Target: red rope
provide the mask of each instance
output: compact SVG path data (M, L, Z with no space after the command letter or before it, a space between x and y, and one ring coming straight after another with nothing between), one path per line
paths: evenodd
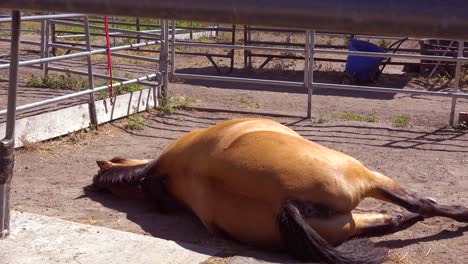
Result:
M110 46L110 42L109 25L108 16L105 16L105 32L107 48L107 63L110 80L109 92L111 100L112 102L113 92L113 83L112 66L111 53Z

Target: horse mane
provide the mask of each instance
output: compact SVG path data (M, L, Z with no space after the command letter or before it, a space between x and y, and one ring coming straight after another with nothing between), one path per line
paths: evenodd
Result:
M93 184L97 187L110 187L118 185L140 185L145 178L147 177L149 172L156 166L157 160L154 160L146 164L144 164L129 166L113 166L101 171L93 177Z

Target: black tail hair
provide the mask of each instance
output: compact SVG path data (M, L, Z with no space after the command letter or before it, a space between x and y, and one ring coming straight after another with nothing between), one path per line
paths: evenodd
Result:
M374 244L367 239L361 238L347 241L336 248L332 246L324 239L311 227L307 224L295 204L291 201L288 201L283 204L277 219L283 244L288 252L294 257L302 261L322 261L331 264L373 264L382 263L387 260L387 253L385 249L374 247Z
M104 170L93 177L93 183L94 187L102 188L106 188L119 185L140 185L145 179L148 174L157 164L157 160L154 160L146 164L130 166L114 166Z

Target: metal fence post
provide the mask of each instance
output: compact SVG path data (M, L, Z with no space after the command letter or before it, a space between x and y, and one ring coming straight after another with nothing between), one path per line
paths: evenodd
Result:
M459 60L456 63L455 74L453 91L454 93L458 93L459 89L459 85L461 76L461 70L463 62ZM455 94L452 98L451 109L450 116L450 120L449 122L452 127L454 125L455 115L456 105L457 101L457 97ZM459 58L463 57L464 53L464 41L459 40L459 43L458 48L458 52L457 57Z
M313 79L314 63L314 59L315 39L315 30L311 31L309 29L308 33L309 43L309 49L308 53L309 53L308 81L307 90L308 88L308 110L307 117L311 119L312 113L312 104L313 84L314 80Z
M89 96L90 96L89 101L89 109L90 123L96 128L98 127L98 123L95 102L95 97L94 93L90 93ZM93 77L92 55L88 53L87 57L88 77L88 89L93 89L94 87ZM86 38L86 47L88 51L92 50L90 35L89 24L89 19L87 15L84 19L84 27Z
M0 238L4 238L9 235L10 225L10 183L13 176L13 172L15 159L15 132L16 110L17 88L19 57L20 23L21 18L20 11L13 10L12 13L11 50L9 77L8 102L8 112L5 138L0 141Z
M50 25L50 29L51 41L52 43L56 43L56 25L55 23L51 23ZM53 47L52 50L52 54L55 56L57 56L57 49Z
M310 52L310 30L306 30L305 35L305 41L304 60L304 81L303 85L308 91L309 89L310 83L309 79L310 75L309 72ZM309 108L309 101L308 103L307 118L308 118L312 117L308 114L310 113Z
M50 32L51 24L48 19L45 20L45 24L44 41L45 41L44 45L44 49L43 58L48 58L50 53L49 54L50 44ZM48 62L46 62L41 65L43 65L43 69L44 77L47 77L49 69L48 68Z
M42 58L46 57L45 56L46 49L45 44L46 46L45 41L45 32L47 24L46 25L46 20L41 20L41 27L40 32L41 36L40 43L40 57ZM44 70L45 68L45 67L44 63L41 63L41 69Z
M168 20L162 20L162 28L161 33L162 43L160 55L160 69L162 76L161 100L161 104L165 106L167 98L168 78L168 62L169 40L169 25Z
M171 77L173 77L175 73L176 65L175 67L176 52L175 48L176 36L176 21L174 20L172 21L171 30L172 30L171 33Z

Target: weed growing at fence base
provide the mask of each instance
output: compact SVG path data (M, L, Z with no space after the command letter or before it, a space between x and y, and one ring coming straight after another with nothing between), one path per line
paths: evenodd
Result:
M411 120L410 116L406 114L396 116L393 120L393 125L397 127L408 127L411 121Z
M27 85L32 87L43 88L60 89L73 90L77 91L84 90L88 88L88 84L86 80L85 80L79 76L75 76L70 73L64 74L50 74L45 77L37 77L33 75L27 80Z
M338 115L332 115L333 118L336 118L348 121L355 121L364 122L377 123L380 121L379 120L375 112L372 112L366 116L361 115L350 112L345 112L345 113Z
M187 109L191 107L195 101L192 97L178 96L167 96L166 101L167 102L163 105L158 106L156 109L164 114L174 114L177 109Z
M254 102L250 99L244 96L240 98L240 102L242 107L248 109L256 109L260 108L260 104L256 102Z
M144 119L141 114L137 113L131 115L129 115L128 118L125 128L129 130L143 130L144 128Z

